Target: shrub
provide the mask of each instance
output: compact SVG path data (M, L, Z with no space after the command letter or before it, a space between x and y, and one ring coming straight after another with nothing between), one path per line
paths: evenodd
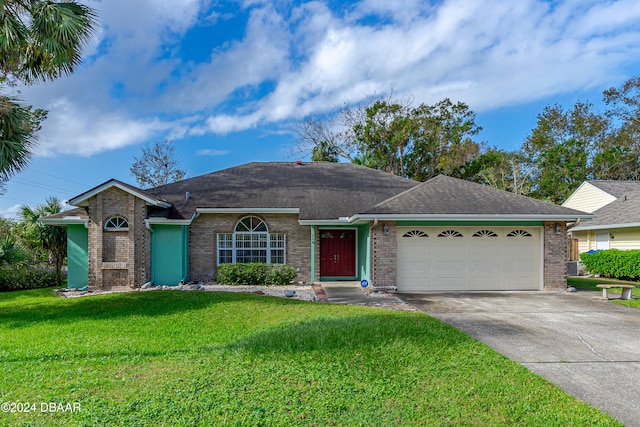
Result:
M292 266L279 264L253 263L238 263L236 264L223 264L219 265L217 270L216 279L220 284L231 285L288 285L297 275L297 271Z
M20 264L18 265L3 265L0 268L0 292L4 292L18 290L42 288L56 286L56 271L52 268L45 268Z
M624 250L609 249L611 250L592 251L580 254L580 259L586 270L593 274L597 274L603 277L627 280L636 280L640 279L640 250Z

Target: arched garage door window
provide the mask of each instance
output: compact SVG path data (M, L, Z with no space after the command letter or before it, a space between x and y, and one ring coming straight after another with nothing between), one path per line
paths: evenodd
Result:
M249 216L243 218L237 222L233 233L219 233L217 236L217 246L218 264L229 263L267 263L284 264L286 261L285 257L286 247L286 237L284 233L270 233L266 223L258 217Z

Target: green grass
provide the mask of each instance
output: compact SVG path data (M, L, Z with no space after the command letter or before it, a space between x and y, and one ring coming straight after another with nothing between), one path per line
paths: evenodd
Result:
M0 425L120 426L283 425L350 425L569 426L622 425L602 412L583 403L472 338L424 314L340 305L312 303L252 295L199 292L146 292L107 295L76 299L60 299L47 289L0 294L0 402L35 402L80 403L81 411L70 413L31 413L0 413Z
M637 286L632 292L633 296L638 298L627 300L619 300L615 299L611 302L618 304L636 308L640 308L640 285L638 282L626 281L614 279L578 277L567 277L567 282L569 286L572 286L578 289L589 290L600 292L603 291L595 286L598 284L631 284ZM611 289L607 292L620 294L622 290L618 289Z

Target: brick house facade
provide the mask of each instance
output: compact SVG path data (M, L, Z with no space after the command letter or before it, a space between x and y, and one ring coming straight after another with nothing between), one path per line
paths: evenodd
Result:
M74 227L70 243L74 265L88 264L88 277L68 286L120 286L139 287L150 281L156 284L174 285L181 281L209 282L214 280L220 262L253 262L263 260L291 265L298 271L297 282L336 280L367 281L374 287L422 291L483 290L526 289L535 290L560 290L566 288L566 222L591 218L581 212L443 176L419 183L351 164L311 163L252 163L148 190L142 190L116 180L108 181L71 200L78 208L46 218L45 223Z

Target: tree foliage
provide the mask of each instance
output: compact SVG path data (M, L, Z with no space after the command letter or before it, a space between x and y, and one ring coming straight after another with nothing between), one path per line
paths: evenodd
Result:
M433 105L422 104L414 108L409 98L394 98L391 94L376 98L371 97L361 103L352 106L345 104L333 115L325 115L307 118L295 124L292 128L297 138L297 151L305 153L311 152L313 160L336 161L340 158L362 165L420 181L428 179L440 173L453 174L482 151L482 145L472 139L481 129L475 122L475 115L466 104L445 99Z
M340 158L359 164L419 181L424 181L440 173L480 183L484 185L561 204L585 179L640 180L640 77L634 77L618 87L604 91L605 111L597 111L591 103L579 101L572 107L567 109L558 104L546 106L538 116L536 125L519 148L509 152L474 140L482 128L476 124L476 114L464 103L444 99L432 105L421 104L415 107L410 99L395 98L391 95L368 99L354 106L345 103L335 114L305 119L294 128L298 137L298 146L313 152L312 160L336 161Z
M139 157L133 157L135 161L130 169L140 187L144 189L163 185L184 179L186 172L180 168L180 163L173 144L169 139L163 142L157 142L152 145L147 143L142 149L142 155Z
M21 82L25 84L53 80L71 73L80 64L82 49L93 33L97 18L93 10L74 1L62 2L47 0L5 0L0 3L0 85L6 87ZM46 116L46 112L22 105L19 99L5 93L0 93L0 180L6 180L25 167L29 160L36 139L35 135Z
M57 226L45 225L38 222L40 218L61 212L63 208L61 201L55 197L51 197L46 200L45 204L38 205L35 209L25 205L21 206L20 214L21 218L21 232L26 247L36 254L41 250L48 254L49 261L54 264L56 273L56 283L59 287L62 283L62 269L66 257L67 249L67 236L66 227L62 226Z
M532 176L533 186L531 196L560 204L585 180L593 177L597 165L594 160L601 147L608 146L610 135L610 122L606 117L593 111L593 105L589 103L577 102L572 110L565 111L560 105L547 106L538 116L537 126L532 131L523 145L523 152L534 169Z

